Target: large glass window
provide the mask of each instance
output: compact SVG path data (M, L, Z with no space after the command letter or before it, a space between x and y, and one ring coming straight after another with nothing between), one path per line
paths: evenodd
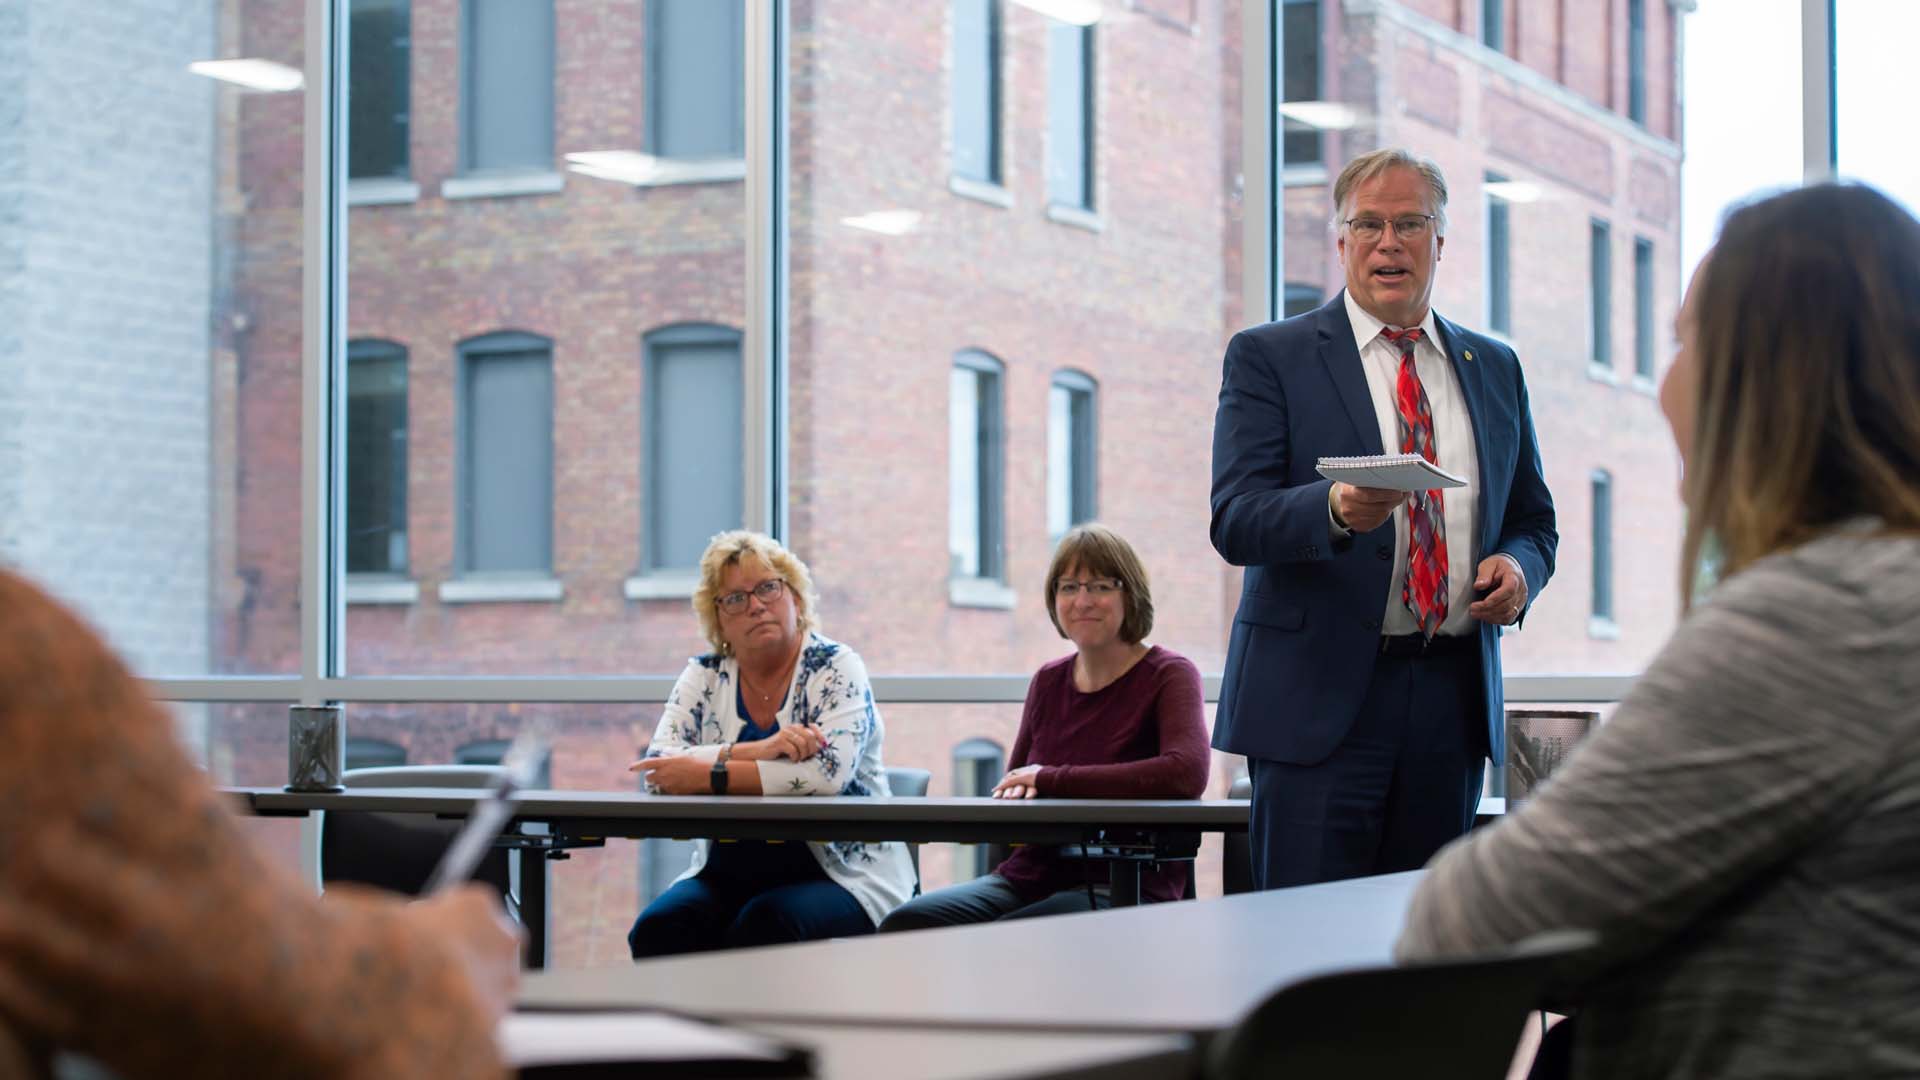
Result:
M743 40L744 11L742 0L647 0L647 146L656 157L670 159L740 158L744 151Z
M159 5L0 4L0 565L21 572L81 611L143 676L160 677L287 673L299 665L299 594L243 573L251 552L300 549L303 514L299 423L302 275L310 256L302 247L303 180L299 139L307 97L302 71L306 38L298 15L286 20L252 5L231 9L209 2ZM271 296L240 296L233 285L243 267L272 276ZM251 154L239 130L245 122L278 132L273 154ZM242 387L289 408L264 414L234 407ZM264 335L262 306L291 310L293 322ZM253 497L243 508L235 494L243 484Z
M549 171L553 168L554 13L552 0L466 0L463 64L463 160L467 173Z
M643 437L647 510L643 542L643 563L649 573L675 572L691 576L712 535L741 525L744 501L742 482L742 442L735 436L742 424L742 389L739 333L729 328L705 325L667 327L647 334L645 342L647 434Z
M351 0L350 11L348 176L358 179L406 178L410 175L411 73L411 0Z
M469 341L460 348L463 392L459 518L462 571L468 574L546 575L552 570L553 447L551 342L525 333L498 333Z
M1078 467L1055 468L1062 369L1097 384L1099 516L1136 544L1158 587L1155 638L1218 673L1240 579L1178 507L1204 507L1221 348L1234 331L1269 317L1263 289L1296 314L1340 290L1326 177L1357 152L1397 144L1438 159L1455 191L1433 306L1446 319L1506 334L1523 361L1563 539L1559 574L1503 649L1509 675L1637 671L1673 628L1677 462L1651 390L1683 281L1727 204L1803 172L1799 0L1703 0L1698 4L1569 4L1543 20L1510 3L1088 3L1075 30L1025 3L681 0L345 0L345 114L308 125L305 0L206 1L101 27L87 4L38 4L32 34L0 18L0 97L27 117L0 130L0 465L0 554L81 607L167 693L215 777L267 785L285 780L287 700L343 697L360 750L428 764L473 755L534 708L562 718L556 784L618 788L674 671L703 646L685 601L687 553L724 518L776 529L815 570L828 632L860 650L881 684L890 762L950 775L955 746L973 737L1011 745L1015 703L895 704L893 675L1022 676L1065 649L1041 607L1041 576ZM1905 0L1839 0L1841 168L1900 192L1914 173L1887 103ZM678 864L622 844L554 865L559 964L613 960L647 882L665 883ZM1636 335L1635 379L1595 380L1600 298L1578 287L1599 221L1648 244L1631 277L1619 258L1613 340ZM573 674L624 676L615 705L504 704L495 676L529 676L540 694L608 694ZM370 703L366 675L436 675L459 703ZM1281 71L1247 70L1242 11L1281 22ZM1051 107L1073 81L1069 34L1081 40L1078 182ZM1273 118L1275 85L1286 117L1279 160L1280 192L1243 155ZM788 66L752 83L785 95L748 109L747 44ZM1271 206L1284 260L1269 267L1245 216ZM261 684L199 680L231 673L287 675L255 703ZM677 339L667 329L738 328L737 340ZM348 191L303 191L303 176L350 175ZM1601 579L1618 634L1593 634ZM1596 463L1629 482L1592 498ZM112 108L72 85L118 87ZM1489 171L1509 178L1494 200L1479 189ZM345 569L345 621L330 617ZM931 852L930 886L953 865Z
M404 575L407 571L407 491L408 481L407 350L392 342L369 340L351 342L348 349L346 440L346 571L351 574Z
M1098 441L1095 426L1095 388L1091 379L1079 372L1060 372L1055 375L1049 391L1048 422L1048 530L1050 538L1059 538L1071 527L1096 517L1096 490Z
M999 0L954 0L952 7L952 45L953 61L951 86L952 174L962 179L997 185L1001 180L999 133L1000 121L1001 41Z
M1092 209L1094 205L1095 125L1095 86L1094 31L1092 27L1053 22L1047 28L1047 193L1050 204L1073 209Z

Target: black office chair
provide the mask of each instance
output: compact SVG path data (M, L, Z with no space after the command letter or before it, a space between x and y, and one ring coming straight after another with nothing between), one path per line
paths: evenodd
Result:
M910 767L886 767L886 774L890 791L893 797L925 797L929 787L931 775L929 770ZM918 855L919 843L908 842L907 847L915 875L913 895L920 895Z
M1415 1075L1425 1080L1501 1080L1512 1062L1528 1014L1541 1006L1547 989L1565 963L1594 946L1594 933L1568 930L1540 934L1499 953L1470 959L1351 970L1311 978L1280 988L1212 1042L1207 1055L1206 1080L1251 1080L1255 1078L1339 1076L1348 1080L1398 1080Z
M355 811L332 811L321 814L318 826L322 882L360 883L408 895L418 895L449 843L462 825L462 819L442 819L420 814ZM468 765L418 765L345 770L341 782L349 789L405 787L486 788L504 771L498 766ZM482 860L472 879L488 884L500 893L509 911L517 911L517 893L513 886L513 862L507 849L494 847Z

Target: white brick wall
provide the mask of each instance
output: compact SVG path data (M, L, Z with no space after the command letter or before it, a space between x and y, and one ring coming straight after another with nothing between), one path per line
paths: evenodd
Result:
M216 0L7 0L0 17L0 124L0 326L0 559L20 566L84 610L144 674L206 674L210 663L210 326L214 264L215 85L184 70L190 61L215 56Z

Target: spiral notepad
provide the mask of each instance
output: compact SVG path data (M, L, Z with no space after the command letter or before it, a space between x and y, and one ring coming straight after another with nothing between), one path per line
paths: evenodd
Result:
M1418 454L1390 454L1373 456L1325 457L1318 459L1316 470L1322 477L1359 487L1406 491L1467 486L1465 479L1440 468Z

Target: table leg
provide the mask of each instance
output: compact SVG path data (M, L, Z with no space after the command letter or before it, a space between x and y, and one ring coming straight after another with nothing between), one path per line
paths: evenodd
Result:
M549 869L545 852L535 847L518 851L519 860L520 915L528 936L525 967L536 971L548 967L551 917L548 899Z
M1125 907L1136 906L1140 903L1141 873L1142 861L1135 859L1117 858L1110 860L1111 903L1115 907Z

